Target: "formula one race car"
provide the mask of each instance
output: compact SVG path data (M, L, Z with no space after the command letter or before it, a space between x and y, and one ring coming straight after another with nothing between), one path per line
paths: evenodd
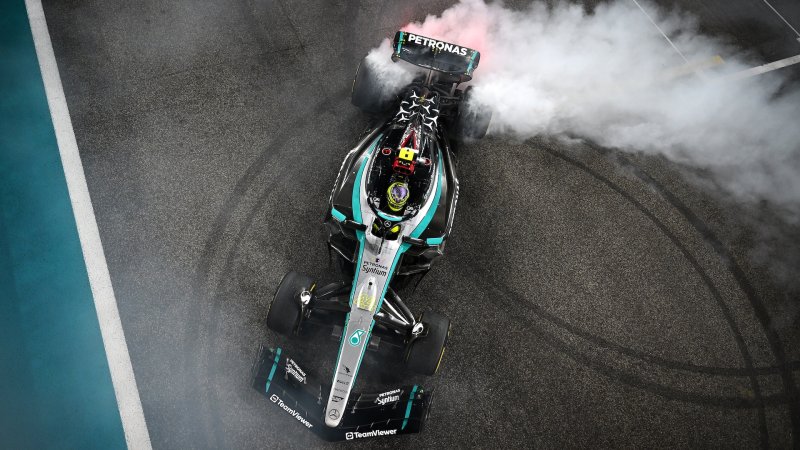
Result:
M317 287L313 278L291 271L279 284L267 316L267 327L288 337L299 333L304 327L317 324L337 324L341 334L338 357L330 385L312 383L306 369L280 349L262 348L253 371L253 386L327 441L420 432L425 423L432 393L416 385L388 387L384 393L356 394L353 390L366 349L385 344L395 348L409 370L430 376L438 371L449 335L450 320L434 311L415 316L397 294L397 285L410 276L426 273L442 254L452 224L458 195L458 184L450 140L477 139L485 135L491 116L471 104L471 88L459 89L459 85L470 80L481 56L476 50L401 31L394 36L392 61L403 60L423 69L423 73L397 95L387 96L367 57L362 61L356 73L351 98L353 104L368 113L384 117L345 158L332 191L324 223L328 233L328 245L353 273L353 279Z

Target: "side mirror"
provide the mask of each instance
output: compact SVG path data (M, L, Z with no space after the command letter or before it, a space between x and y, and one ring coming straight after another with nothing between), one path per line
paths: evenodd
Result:
M426 241L421 239L410 237L411 236L404 235L402 239L403 243L405 243L409 244L413 246L418 246L427 247L428 245Z
M349 229L361 231L365 231L367 230L367 226L366 225L349 219L345 219L345 220L340 222L342 226Z
M403 236L402 241L413 246L424 247L434 247L442 243L444 239L444 236L435 238L421 239L408 236Z

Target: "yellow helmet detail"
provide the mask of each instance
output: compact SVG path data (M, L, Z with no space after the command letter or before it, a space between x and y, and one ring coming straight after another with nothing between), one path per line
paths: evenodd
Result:
M387 202L390 209L395 212L398 212L404 208L408 199L410 194L407 183L400 181L391 183L387 191Z

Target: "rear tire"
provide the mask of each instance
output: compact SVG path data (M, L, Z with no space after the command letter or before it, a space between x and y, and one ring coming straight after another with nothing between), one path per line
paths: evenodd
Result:
M313 280L308 276L292 271L286 274L279 284L270 306L267 316L267 327L278 333L286 336L290 336L294 334L300 320L301 310L299 295L303 289L308 289L312 286Z
M390 102L385 100L382 87L373 70L365 57L359 65L354 79L351 94L351 103L366 113L377 114L384 112L388 109Z
M454 138L458 140L478 140L483 138L486 134L492 118L492 111L486 108L481 108L479 104L473 100L474 95L472 86L468 86L464 93L458 109L458 116L456 120Z
M438 371L446 346L450 331L450 320L444 316L435 312L430 311L422 314L420 319L427 331L427 335L418 338L413 341L409 349L406 359L407 367L411 370L418 373L426 375L433 375Z

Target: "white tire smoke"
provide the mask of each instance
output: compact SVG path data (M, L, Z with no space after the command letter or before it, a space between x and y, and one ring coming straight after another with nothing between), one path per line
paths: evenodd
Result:
M526 138L542 134L580 136L607 147L662 154L673 160L710 170L721 185L744 199L765 199L800 212L800 92L779 92L785 82L777 72L741 80L729 76L758 63L720 40L701 35L693 18L677 12L665 13L652 4L640 2L680 51L679 55L633 2L619 0L599 5L589 14L579 5L560 3L550 7L538 1L524 11L514 11L499 4L488 4L480 0L464 0L437 16L429 16L421 23L410 23L403 30L481 50L481 64L472 83L479 103L493 111L491 132ZM388 40L370 54L390 89L396 90L414 75L389 61L390 50Z

